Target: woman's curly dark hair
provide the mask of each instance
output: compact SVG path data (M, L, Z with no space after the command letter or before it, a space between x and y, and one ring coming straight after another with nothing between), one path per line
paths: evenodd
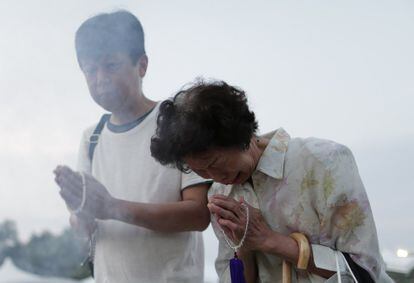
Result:
M222 81L207 82L202 80L198 80L190 86L178 92L173 99L164 101L160 106L157 122L156 134L151 138L151 155L163 165L172 165L184 172L188 171L183 158L189 155L203 152L213 147L221 147L246 149L249 147L251 138L256 132L258 125L253 112L249 109L245 92Z

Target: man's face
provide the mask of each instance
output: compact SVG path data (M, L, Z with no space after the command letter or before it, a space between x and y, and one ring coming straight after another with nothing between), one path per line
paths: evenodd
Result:
M84 59L80 60L80 66L85 76L90 93L95 102L108 111L112 112L121 111L130 105L135 102L136 97L141 88L141 78L145 75L146 65L145 66L145 70L142 70L141 57L135 66L128 55L123 53L115 53L113 54L103 56L97 59Z

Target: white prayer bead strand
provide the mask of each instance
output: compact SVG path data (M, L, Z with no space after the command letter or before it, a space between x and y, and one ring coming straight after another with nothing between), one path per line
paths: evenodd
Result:
M245 230L243 236L238 245L234 245L227 237L224 231L221 227L219 224L219 228L223 234L223 236L225 240L227 245L236 253L238 249L240 249L243 245L247 234L249 222L249 207L244 203L240 204L243 206L246 211L246 221Z

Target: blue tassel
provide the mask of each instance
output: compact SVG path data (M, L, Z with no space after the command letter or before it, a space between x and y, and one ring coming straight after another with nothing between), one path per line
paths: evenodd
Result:
M246 283L244 276L244 271L243 262L237 257L237 253L235 253L234 256L234 258L230 260L230 266L231 282L234 283Z

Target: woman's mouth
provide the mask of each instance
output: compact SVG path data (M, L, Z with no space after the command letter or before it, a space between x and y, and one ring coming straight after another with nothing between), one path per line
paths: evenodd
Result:
M239 184L241 176L241 172L238 172L238 173L235 177L231 183L234 184Z

